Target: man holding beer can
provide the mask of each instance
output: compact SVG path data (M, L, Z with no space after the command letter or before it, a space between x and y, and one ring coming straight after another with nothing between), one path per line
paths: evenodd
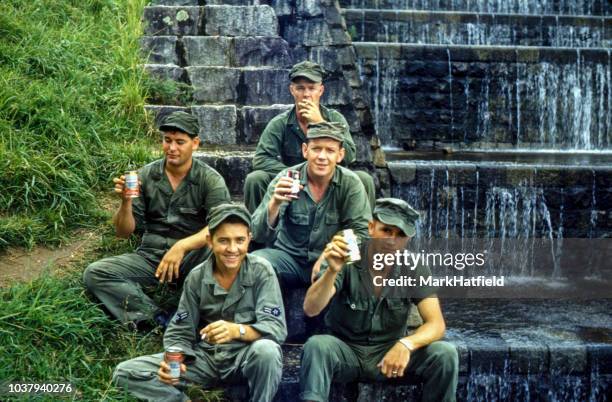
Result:
M302 153L306 161L280 172L271 183L262 202L253 215L254 227L254 240L263 244L269 239L275 239L272 247L258 250L253 253L269 260L276 271L282 289L308 286L311 281L311 272L324 247L336 232L345 229L352 229L357 237L367 236L367 224L372 215L364 186L354 172L338 165L345 155L343 144L343 125L339 123L322 122L318 124L310 125L308 131L308 141L302 145ZM287 175L289 171L299 171L299 188L294 178Z
M210 208L230 200L229 192L221 175L205 163L193 158L192 154L200 145L198 120L189 113L178 111L165 116L161 121L162 147L165 157L149 164L138 171L114 179L114 192L121 197L121 204L113 219L117 236L126 239L133 233L142 234L142 240L135 252L103 259L88 266L83 276L86 287L101 301L111 314L123 323L133 328L147 329L157 325L166 326L169 316L143 291L169 282L171 290L179 287L188 272L210 255L210 250L205 246L206 216Z
M344 128L341 133L345 155L343 162L347 167L356 160L356 147L345 118L341 113L333 109L323 106L320 102L325 90L324 79L326 74L324 70L319 64L309 61L303 61L294 65L289 72L289 89L295 104L288 110L276 116L267 124L258 141L253 161L253 171L247 175L244 187L244 197L247 208L253 213L262 201L269 184L276 175L287 168L303 162L302 145L307 142L308 125L324 122L340 123ZM370 203L373 204L375 197L375 187L372 175L365 171L354 170L364 186Z
M249 400L259 402L272 401L281 379L282 369L282 354L280 346L287 334L281 292L273 270L266 260L247 253L251 235L250 231L251 215L243 205L224 204L212 209L208 219L210 232L206 239L213 255L189 274L186 280L178 310L164 335L165 353L140 357L119 364L113 376L114 382L140 400L155 401L184 401L189 398L181 391L190 383L198 384L206 388L226 383L247 382L249 390Z
M383 381L405 377L416 377L423 382L422 401L454 402L458 378L458 353L452 344L440 341L445 331L445 323L434 288L421 287L399 298L388 289L373 285L373 276L382 272L373 270L371 263L374 253L393 254L399 250L405 250L411 238L416 232L415 222L420 215L402 199L384 198L376 201L372 219L368 225L369 241L362 243L360 250L360 259L356 261L351 256L351 248L345 233L336 235L325 248L323 255L325 261L316 281L308 289L304 303L304 312L311 317L317 316L329 305L325 319L330 335L313 335L304 346L300 376L301 401L327 401L332 382ZM417 306L424 323L407 337L407 321L413 304ZM427 276L431 273L427 267L419 266L414 271L416 276ZM386 275L395 273L387 266Z

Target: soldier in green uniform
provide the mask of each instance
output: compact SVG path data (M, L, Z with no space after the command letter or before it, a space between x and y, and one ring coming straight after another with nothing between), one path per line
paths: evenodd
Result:
M327 245L323 254L325 260L319 278L308 290L304 303L304 310L307 316L316 316L329 304L325 320L331 334L312 336L304 346L300 375L301 399L308 401L327 401L332 381L347 382L359 380L374 381L415 376L423 381L423 401L454 401L458 376L458 355L454 346L441 340L445 330L445 324L438 300L431 289L418 289L417 298L401 298L391 297L389 288L370 286L373 282L373 272L367 263L376 252L392 254L397 250L404 250L409 240L415 233L415 222L418 218L418 213L402 200L388 198L377 200L374 210L374 219L369 223L368 230L372 239L361 247L361 260L348 265L345 263L349 249L342 236L338 235ZM411 303L416 303L424 323L409 336L405 336ZM429 274L429 269L422 267L416 269L416 277Z
M255 241L263 243L270 239L275 239L273 247L255 251L254 254L261 256L270 261L276 271L282 288L306 287L311 281L311 272L324 247L337 231L352 228L357 236L367 236L367 224L371 217L371 211L364 187L355 173L346 168L337 165L344 156L344 126L339 123L323 122L309 126L307 142L302 145L302 153L306 161L290 168L299 171L301 187L297 199L289 198L293 180L285 176L287 169L281 171L270 184L265 197L253 216L254 225L253 232Z
M324 71L320 65L308 61L304 61L293 66L288 76L291 81L289 89L294 99L295 105L289 110L273 118L268 124L261 135L258 143L253 161L253 170L246 178L244 189L245 205L253 213L264 197L268 185L275 175L288 167L303 162L302 145L307 140L306 136L309 124L316 124L324 121L341 123L346 127L343 131L343 143L345 151L344 163L349 164L355 161L356 148L344 117L339 112L325 107L319 103L324 91L323 79ZM365 187L371 206L375 199L375 186L371 175L363 171L355 171Z
M178 309L164 336L164 348L177 347L182 349L185 358L180 380L172 378L163 353L136 358L119 364L113 376L114 382L138 399L152 401L185 401L189 398L180 390L189 383L199 384L206 388L221 383L247 382L251 401L263 402L272 400L280 383L282 371L282 354L280 346L287 334L280 289L273 270L268 262L247 252L251 236L249 229L251 218L248 211L243 205L223 204L212 209L208 218L210 235L206 238L213 255L190 273L186 279Z
M178 285L190 270L205 259L211 253L204 245L207 212L213 207L230 200L229 192L222 177L213 169L201 161L192 158L192 153L199 147L198 128L197 118L185 112L175 112L163 118L160 127L165 158L148 164L138 172L140 182L140 194L138 198L129 198L124 191L124 176L114 179L116 193L121 196L121 205L113 218L117 236L127 238L134 232L142 234L141 244L134 252L102 259L87 266L83 276L86 287L101 301L114 317L131 327L167 324L168 317L143 290L143 287L156 287L160 282Z

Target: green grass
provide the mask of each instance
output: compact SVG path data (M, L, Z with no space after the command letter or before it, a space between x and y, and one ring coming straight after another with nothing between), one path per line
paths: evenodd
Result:
M111 384L112 372L119 362L145 354L158 353L162 350L162 337L157 332L141 334L132 333L107 316L84 290L81 280L82 271L89 263L108 255L114 255L133 250L137 239L126 241L115 238L112 228L107 226L101 239L94 245L83 251L83 259L75 262L60 275L54 274L50 271L41 275L39 279L25 283L15 283L9 288L0 288L0 385L10 382L69 382L79 391L74 400L91 401L111 401L134 400ZM219 390L204 391L197 387L191 387L189 394L208 401L223 401L223 393ZM35 400L53 401L59 398L48 397Z
M110 191L112 177L132 164L139 166L153 159L150 151L156 140L151 124L143 109L148 94L158 85L147 77L141 66L143 61L139 53L139 39L142 34L141 19L145 0L3 0L0 4L0 189L0 248L12 245L29 247L36 243L56 243L74 228L100 224L102 217L97 199L101 191Z

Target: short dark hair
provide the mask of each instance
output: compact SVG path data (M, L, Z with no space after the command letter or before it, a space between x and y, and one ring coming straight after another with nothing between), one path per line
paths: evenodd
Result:
M239 217L234 215L230 215L217 226L209 231L211 236L211 239L214 235L214 234L223 224L228 223L240 223L247 227L247 230L251 230L250 229L248 225L244 220Z

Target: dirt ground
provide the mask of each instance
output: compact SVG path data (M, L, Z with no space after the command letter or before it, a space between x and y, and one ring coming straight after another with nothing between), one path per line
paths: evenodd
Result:
M35 279L44 272L57 272L69 266L72 262L77 261L82 258L88 247L99 239L100 235L92 231L79 231L65 244L57 248L50 248L38 246L29 251L22 248L12 248L0 253L0 286L6 286L15 281L29 281Z

